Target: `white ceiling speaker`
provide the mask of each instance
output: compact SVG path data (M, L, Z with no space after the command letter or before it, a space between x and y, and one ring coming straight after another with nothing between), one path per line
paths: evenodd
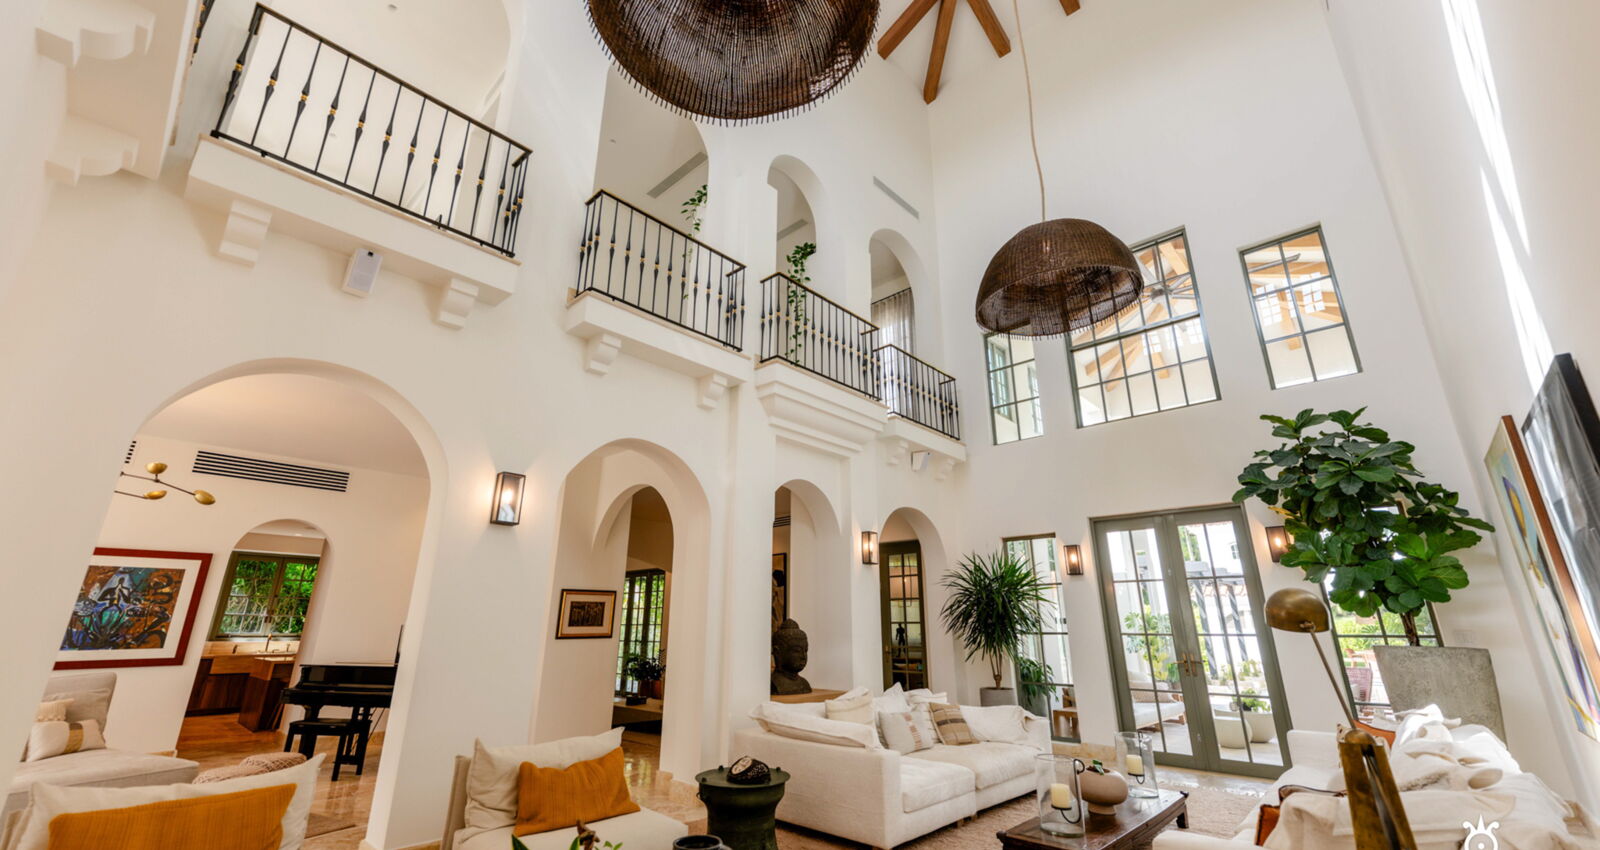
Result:
M346 269L345 279L342 288L344 292L354 295L364 297L372 293L382 262L382 255L368 249L359 249L352 254Z

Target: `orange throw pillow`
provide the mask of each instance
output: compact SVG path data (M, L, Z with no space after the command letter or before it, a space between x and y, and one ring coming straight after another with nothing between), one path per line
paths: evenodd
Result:
M542 768L528 762L521 763L519 775L517 817L513 835L521 836L574 826L580 821L591 824L599 820L639 811L640 807L632 801L625 779L623 751L620 747L599 758L575 763L564 769Z
M1266 841L1279 822L1281 811L1281 805L1262 804L1259 812L1254 842L1255 846L1264 846Z
M49 850L77 850L100 847L122 850L277 850L282 840L281 821L296 789L294 784L112 809L56 815L49 823Z

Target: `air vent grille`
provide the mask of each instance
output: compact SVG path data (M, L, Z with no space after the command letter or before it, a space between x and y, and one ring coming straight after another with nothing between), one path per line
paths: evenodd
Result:
M131 440L126 453L124 463L125 465L132 462L137 446L137 440Z
M775 528L782 527L787 527L791 525L792 521L792 516L790 515L776 516L773 525Z
M350 476L348 472L245 457L201 450L196 455L193 467L193 473L227 477L339 492L347 492Z

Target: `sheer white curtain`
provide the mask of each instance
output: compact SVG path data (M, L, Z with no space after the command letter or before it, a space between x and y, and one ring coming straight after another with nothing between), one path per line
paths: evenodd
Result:
M877 346L894 345L914 355L913 332L913 303L912 290L908 288L871 303L871 321L880 328ZM887 352L882 362L883 376L882 390L884 403L893 411L902 411L899 402L906 392L906 383L913 376L901 373L905 371L905 360Z

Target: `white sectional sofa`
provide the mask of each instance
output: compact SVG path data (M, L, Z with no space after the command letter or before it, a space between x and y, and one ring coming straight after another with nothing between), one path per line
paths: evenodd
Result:
M730 756L750 755L791 774L776 814L779 820L880 848L891 848L976 814L980 810L1036 791L1036 756L1052 751L1047 721L1027 714L1022 732L1014 742L988 740L961 746L935 745L931 748L904 755L891 749L836 745L787 737L755 727L735 731Z
M198 763L183 759L109 748L67 754L19 764L10 784L0 819L27 807L32 786L39 782L62 786L130 787L191 782L198 772ZM61 673L50 678L43 699L74 698L66 716L72 721L94 720L105 734L107 714L117 679L115 672ZM107 742L114 742L114 735L107 734Z

